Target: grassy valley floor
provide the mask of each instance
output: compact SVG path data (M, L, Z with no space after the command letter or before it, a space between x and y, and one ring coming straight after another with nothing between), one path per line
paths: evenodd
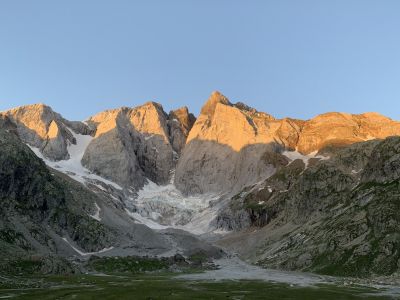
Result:
M342 286L333 284L318 284L311 286L300 286L289 284L252 280L223 280L219 281L207 280L189 280L177 278L170 274L163 275L134 275L130 276L86 275L28 277L3 278L3 283L0 287L0 299L38 299L42 300L51 299L308 299L398 299L400 295L393 294L391 290L355 285Z

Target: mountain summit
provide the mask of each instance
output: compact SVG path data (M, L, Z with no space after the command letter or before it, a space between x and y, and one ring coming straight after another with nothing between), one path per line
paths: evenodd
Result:
M214 91L210 96L206 103L203 106L201 110L201 115L205 115L209 117L213 117L217 104L231 105L231 104L227 98L218 91Z

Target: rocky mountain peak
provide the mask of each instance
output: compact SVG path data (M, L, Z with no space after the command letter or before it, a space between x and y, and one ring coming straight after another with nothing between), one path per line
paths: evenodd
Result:
M167 121L168 117L166 113L165 113L161 104L154 102L148 102L140 106L134 108L130 110L129 114L129 118L131 123L135 129L144 134L150 134L158 135L164 138L165 142L169 144L169 139L167 125Z
M232 105L226 97L219 92L218 91L214 91L203 106L201 110L201 115L205 115L211 117L213 116L216 107L218 103L220 103L226 105Z
M184 192L188 194L231 190L247 184L251 181L255 182L273 173L276 165L286 161L272 155L270 160L265 153L274 152L277 145L273 132L279 128L279 124L270 125L268 121L275 120L271 115L260 113L241 102L235 106L224 96L218 92L214 92L204 105L199 116L190 132L183 152L178 163L175 175L175 185Z
M196 120L195 116L191 113L189 113L188 107L184 106L183 107L170 111L169 115L169 119L173 121L175 120L179 121L186 130L186 135L189 132L193 125Z
M37 134L40 138L45 139L47 136L47 132L51 122L55 119L61 117L53 111L49 106L40 103L36 104L22 106L14 108L2 113L15 122L22 124L28 129L32 131Z
M29 104L16 107L9 110L8 109L9 112L20 113L24 113L28 112L32 113L36 112L40 112L44 114L53 114L54 112L51 107L43 103L32 103L34 104Z
M170 181L170 172L174 168L178 154L185 144L187 135L194 121L194 116L186 109L173 110L169 115L165 113L161 104L152 101L133 108L123 108L102 112L90 118L87 123L96 130L95 137L88 146L83 157L82 161L85 166L94 172L118 183L123 186L142 187L147 178L159 184L164 184Z
M170 111L168 118L168 125L169 131L170 141L175 152L180 153L184 147L189 133L193 126L196 120L195 116L189 112L188 108L185 106L178 109Z
M21 140L32 146L40 149L44 156L51 160L60 160L70 158L66 147L70 144L75 144L75 139L70 129L78 133L84 133L89 134L90 132L86 125L80 122L73 122L65 120L61 115L55 112L47 105L41 103L37 104L22 106L3 112L3 115L7 117L14 125L17 133Z
M139 109L150 110L154 110L158 112L160 114L166 115L166 114L163 108L162 104L159 103L154 101L150 101L146 102L142 105L133 108L137 110Z

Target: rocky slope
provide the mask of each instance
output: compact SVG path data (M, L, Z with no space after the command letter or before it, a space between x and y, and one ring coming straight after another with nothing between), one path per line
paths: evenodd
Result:
M61 237L65 237L76 243L77 247L87 251L95 251L109 246L113 240L111 231L89 217L88 213L93 205L93 198L76 198L76 194L70 192L61 179L50 172L42 161L38 159L30 149L21 143L15 135L0 129L0 199L1 203L0 210L1 217L0 228L0 240L3 258L7 258L7 251L11 257L18 255L27 255L26 252L30 253L55 254L62 250L58 245L65 243Z
M400 185L400 137L391 137L386 139L359 143L337 151L329 160L314 161L306 168L302 160L297 160L282 169L264 182L243 191L235 197L227 210L219 217L220 225L229 225L238 228L251 226L251 230L245 229L225 238L220 244L236 251L260 265L277 268L303 270L335 275L369 276L373 274L388 275L399 271L400 220L398 216ZM242 222L238 224L239 214Z
M78 257L84 258L94 254L104 256L149 255L159 255L181 253L188 256L199 251L211 256L221 256L220 250L183 231L167 230L156 232L141 224L126 213L123 201L115 197L110 188L94 182L84 185L57 171L46 166L7 126L11 124L4 115L0 120L0 247L2 251L0 262L0 273L13 273L19 270L53 273L75 272L79 266L72 264L64 258Z
M214 92L202 108L201 112L188 136L184 150L177 166L175 184L184 194L192 194L208 192L237 192L246 185L253 184L270 176L277 170L290 161L281 153L285 150L296 151L304 155L312 155L329 146L345 146L358 142L400 134L400 123L375 113L356 115L341 113L327 113L306 121L291 119L276 119L270 115L260 112L241 103L233 104L224 96L218 92Z

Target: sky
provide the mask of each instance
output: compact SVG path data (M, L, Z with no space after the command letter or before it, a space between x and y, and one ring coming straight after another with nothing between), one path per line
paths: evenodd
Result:
M233 102L242 101L260 111L267 112L279 118L287 116L306 119L327 111L339 111L353 113L376 111L400 121L400 0L338 0L334 1L308 0L121 0L70 0L66 1L42 0L0 0L0 111L16 106L40 102L48 105L68 119L81 121L102 110L124 106L134 107L150 100L162 103L165 111L186 105L196 115L212 91L219 90Z

